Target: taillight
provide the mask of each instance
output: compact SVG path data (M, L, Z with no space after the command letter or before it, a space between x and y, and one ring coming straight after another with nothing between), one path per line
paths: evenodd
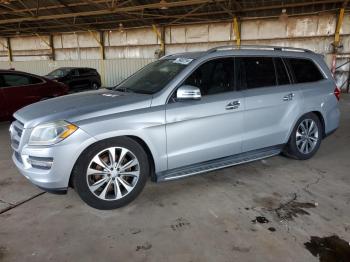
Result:
M334 94L336 97L339 102L340 97L340 93L341 93L339 88L336 86L334 90Z

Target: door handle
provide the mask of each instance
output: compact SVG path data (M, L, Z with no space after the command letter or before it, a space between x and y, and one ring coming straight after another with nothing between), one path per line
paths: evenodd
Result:
M233 101L228 104L227 104L225 109L228 110L236 109L239 108L240 104L240 101L238 100L234 101Z
M294 93L290 93L288 94L283 97L283 101L290 101L294 99L292 98L296 95Z

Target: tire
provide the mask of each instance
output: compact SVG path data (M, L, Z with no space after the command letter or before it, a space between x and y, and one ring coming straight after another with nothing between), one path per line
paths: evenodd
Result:
M283 152L286 155L292 158L300 160L306 160L311 158L316 153L320 146L323 135L323 127L319 118L316 114L312 113L307 113L300 118L293 129L288 142ZM314 127L317 127L317 130L315 131ZM310 151L308 153L307 147ZM313 128L311 126L313 122ZM303 143L305 145L303 148ZM317 140L314 139L317 137Z
M91 84L91 89L96 90L97 90L101 87L97 84L99 83L93 82Z
M91 207L102 210L116 209L126 205L134 200L141 192L144 187L150 173L150 166L148 160L147 154L141 145L132 139L127 137L121 137L101 141L94 144L85 150L79 158L76 163L73 170L73 182L74 188L83 201ZM114 166L111 162L113 151L115 155ZM125 157L119 162L123 151ZM108 170L104 167L108 166Z

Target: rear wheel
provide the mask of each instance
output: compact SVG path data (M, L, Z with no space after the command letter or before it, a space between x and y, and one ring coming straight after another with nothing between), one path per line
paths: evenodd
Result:
M98 83L94 82L92 82L91 85L91 89L95 90L99 89L99 87Z
M321 143L323 135L323 130L322 125L318 116L313 113L308 113L301 117L296 124L292 132L288 143L284 151L286 155L296 159L305 160L311 158L317 151Z
M102 141L92 146L85 151L79 159L73 171L73 181L75 189L84 202L93 207L99 209L112 209L121 207L129 203L139 195L145 185L148 176L150 171L147 155L143 148L135 141L126 137Z

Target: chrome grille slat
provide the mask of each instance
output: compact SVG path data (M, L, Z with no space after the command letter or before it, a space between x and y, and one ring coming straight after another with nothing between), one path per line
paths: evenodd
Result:
M19 153L17 152L14 153L17 160L22 164L23 164L22 158L21 157Z
M16 131L18 136L21 137L23 132L23 130L16 126L14 126L14 130Z
M24 126L22 123L17 120L12 123L11 134L11 145L14 150L18 150L20 145L22 136L23 136Z
M17 148L19 147L19 141L18 141L14 139L12 139L11 142L14 147Z

